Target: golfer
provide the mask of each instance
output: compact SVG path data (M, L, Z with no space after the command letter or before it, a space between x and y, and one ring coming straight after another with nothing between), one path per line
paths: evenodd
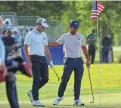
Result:
M62 78L58 91L58 96L55 100L53 104L54 105L58 105L59 103L63 98L66 87L72 73L73 70L74 72L74 104L72 105L77 105L81 106L85 104L80 100L80 91L81 81L83 76L84 66L83 68L82 51L81 51L82 49L87 60L86 64L88 65L86 66L90 66L90 62L86 46L85 45L84 37L82 33L77 32L79 27L79 22L76 20L72 20L70 23L70 30L69 32L62 35L57 41L58 42L49 42L49 46L57 46L63 44L64 44L65 50L65 54L66 60L63 72Z
M50 53L48 46L48 41L46 33L42 31L47 27L50 27L47 24L46 20L43 18L39 18L38 20L37 18L36 26L33 30L28 33L25 39L24 46L24 52L29 65L33 72L33 81L32 90L29 91L28 94L33 105L36 106L44 107L44 106L39 99L39 89L43 87L48 81L48 66L47 61L45 55L47 56L51 64L52 65L53 65ZM30 49L30 53L29 54L28 48Z

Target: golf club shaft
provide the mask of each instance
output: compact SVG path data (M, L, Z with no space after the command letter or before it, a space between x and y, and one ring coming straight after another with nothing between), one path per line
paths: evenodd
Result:
M59 82L60 78L58 74L57 73L54 68L51 67L56 75L58 79Z
M90 74L89 67L87 67L88 73L90 84L92 95L92 101L94 104L94 97L92 85L91 78Z
M58 79L59 82L60 78L59 76L55 70L51 65L50 61L48 59L46 55L46 58L51 68L54 72L56 75Z

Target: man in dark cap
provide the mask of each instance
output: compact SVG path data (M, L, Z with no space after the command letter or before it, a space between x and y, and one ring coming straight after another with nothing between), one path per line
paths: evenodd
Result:
M64 72L63 73L62 78L58 91L58 95L53 104L54 105L58 105L59 103L63 98L66 87L72 73L73 70L74 72L74 104L72 105L83 106L84 104L80 99L80 94L81 82L83 75L84 68L83 66L82 53L82 49L87 60L86 65L89 66L90 66L90 62L87 50L85 43L83 34L79 33L78 30L79 26L79 22L76 20L72 20L70 23L70 30L69 32L64 34L55 42L49 42L49 46L57 46L63 44L64 44L65 50L65 54L66 60L64 68Z

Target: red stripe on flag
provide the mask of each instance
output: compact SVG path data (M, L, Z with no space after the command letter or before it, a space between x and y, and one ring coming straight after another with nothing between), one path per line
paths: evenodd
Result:
M103 10L104 8L104 4L101 3L96 1L97 0L95 0L92 7L91 19L94 20L96 20Z

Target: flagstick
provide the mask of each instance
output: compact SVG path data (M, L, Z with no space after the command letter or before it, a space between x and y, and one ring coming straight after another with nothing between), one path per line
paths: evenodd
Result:
M98 34L98 30L99 32L98 27L98 17L96 20L97 22L97 26L96 24L97 28L96 26L97 30L97 34L98 42L98 57L99 55L98 60L98 79L99 91L99 107L101 108L101 89L100 82L101 84L100 77L100 40Z

